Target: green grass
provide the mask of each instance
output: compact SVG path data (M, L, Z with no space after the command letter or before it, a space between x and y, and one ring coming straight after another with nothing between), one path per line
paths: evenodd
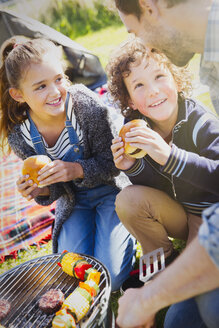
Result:
M6 257L6 260L2 263L0 263L0 274L1 274L16 266L25 262L32 259L50 254L52 254L52 242L51 240L46 244L42 244L40 248L39 248L36 246L29 246L28 248L19 250L18 253L18 255L16 259L14 259L10 256L11 257Z
M102 65L104 69L108 61L111 51L121 42L125 39L127 38L128 34L124 26L120 27L111 26L101 30L97 32L91 33L85 36L76 38L75 41L82 45L83 46L92 53L98 56Z
M45 24L50 26L60 32L73 39L79 36L86 35L91 32L94 32L106 27L114 25L121 26L122 22L116 12L109 10L103 0L82 1L78 0L63 0L61 1L55 0L44 14L41 15L40 20Z

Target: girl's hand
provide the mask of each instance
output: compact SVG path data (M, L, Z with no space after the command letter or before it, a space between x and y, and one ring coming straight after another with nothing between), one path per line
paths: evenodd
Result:
M115 165L118 169L125 170L129 169L134 163L135 163L136 159L129 156L124 153L124 145L121 137L119 137L112 140L112 144L111 148Z
M28 180L29 176L27 175L23 176L21 176L16 182L18 190L24 198L25 198L29 201L36 197L40 195L43 196L48 196L49 194L49 190L47 187L39 188L36 183L33 183L33 181L29 179Z
M81 178L82 179L84 175L82 166L78 163L72 162L67 162L60 160L54 160L41 169L38 174L38 178L37 178L41 185L48 185L60 182L65 182L77 179L77 178Z
M142 127L144 128L132 128L129 133L127 131L125 141L129 142L131 146L132 146L145 150L150 157L159 164L161 165L165 165L169 157L171 150L171 146L169 146L161 136L155 131L147 127Z

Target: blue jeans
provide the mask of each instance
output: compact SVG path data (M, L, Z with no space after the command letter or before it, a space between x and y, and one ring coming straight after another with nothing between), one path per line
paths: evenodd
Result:
M172 305L167 312L164 324L164 328L219 328L219 287L218 289L202 294L198 296L176 304Z
M76 252L93 256L102 262L108 269L111 277L112 291L119 289L123 281L127 279L132 268L135 249L135 241L120 221L115 211L115 199L118 192L117 188L105 185L102 185L95 188L77 191L76 194L76 204L72 213L68 219L64 223L61 229L58 239L58 252L65 250Z

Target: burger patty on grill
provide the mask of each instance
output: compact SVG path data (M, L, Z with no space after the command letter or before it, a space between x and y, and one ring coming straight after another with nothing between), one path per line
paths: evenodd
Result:
M59 310L61 307L64 301L64 295L60 289L51 289L48 291L43 295L41 297L39 300L39 308L44 312L47 314L52 314Z
M11 306L10 302L4 299L0 299L0 321L6 317L9 312L11 308Z

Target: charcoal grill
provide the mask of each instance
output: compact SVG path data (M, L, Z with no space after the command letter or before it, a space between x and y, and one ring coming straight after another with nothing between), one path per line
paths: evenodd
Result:
M53 254L34 259L26 262L8 271L0 276L0 298L8 300L11 304L11 309L9 313L1 323L7 328L50 328L54 315L47 315L39 309L38 304L39 298L51 288L61 289L66 298L79 284L79 280L66 274L62 270L57 264L59 260L60 254ZM104 327L114 327L114 317L109 306L109 300L111 288L110 276L105 266L92 256L87 256L83 254L78 254L85 258L91 265L101 273L100 281L99 285L100 291L94 301L85 317L77 324L77 328Z

